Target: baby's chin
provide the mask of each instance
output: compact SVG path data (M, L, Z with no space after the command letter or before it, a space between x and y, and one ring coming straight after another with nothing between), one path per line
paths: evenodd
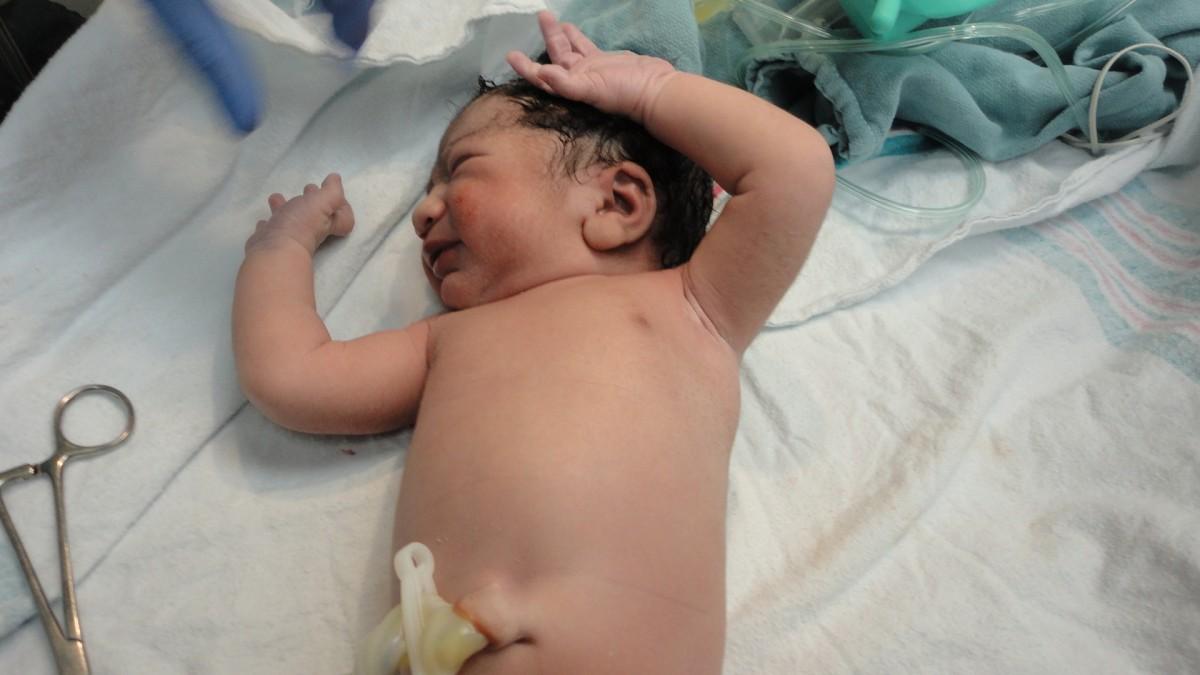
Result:
M465 284L460 282L461 275L453 273L441 281L431 275L429 280L433 289L445 307L452 311L467 309L483 303L483 299L479 297L478 293L474 292Z
M516 283L512 278L502 283L481 283L478 278L471 274L455 271L440 281L430 274L429 281L445 307L450 310L463 310L503 300L518 294L532 286Z
M461 275L457 273L452 273L445 279L439 279L427 266L422 269L431 288L446 308L450 310L461 310L480 303L472 299L472 295L462 282Z

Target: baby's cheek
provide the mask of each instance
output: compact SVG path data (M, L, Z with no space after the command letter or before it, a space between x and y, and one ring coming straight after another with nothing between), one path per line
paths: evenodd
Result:
M450 206L458 225L472 226L476 224L480 210L479 195L472 189L466 188L458 191L450 197Z

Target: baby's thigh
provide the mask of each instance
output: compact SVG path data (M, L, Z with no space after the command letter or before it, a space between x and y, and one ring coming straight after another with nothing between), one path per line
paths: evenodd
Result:
M659 675L718 675L721 670L724 636L724 598L706 604L668 599L649 590L635 589L624 583L582 576L559 576L535 581L522 595L515 609L526 629L524 638L503 648L484 650L466 663L460 675L594 675L652 673Z

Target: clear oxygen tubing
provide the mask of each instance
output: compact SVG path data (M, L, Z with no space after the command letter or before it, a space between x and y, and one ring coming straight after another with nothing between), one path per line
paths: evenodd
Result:
M960 203L945 207L919 207L895 201L871 191L838 174L837 178L838 184L849 193L893 213L920 219L935 224L962 220L974 205L980 201L986 188L986 179L982 163L976 154L953 139L932 128L919 128L917 132L941 144L964 165L967 177L966 196Z
M734 0L733 5L727 9L735 9L739 12L744 12L757 18L769 21L779 26L806 33L813 37L821 39L832 39L836 36L825 28L800 17L758 2L738 2Z
M770 57L784 51L826 54L831 53L922 52L949 42L991 38L1014 39L1027 45L1045 62L1051 73L1052 79L1062 94L1080 129L1089 129L1088 113L1082 101L1075 101L1065 69L1058 55L1045 39L1030 29L1013 24L984 22L946 26L916 31L899 40L884 42L867 39L810 39L784 40L752 47L742 56L737 66L737 78L743 81L750 64L757 59ZM887 211L906 216L938 221L961 218L982 198L985 186L981 163L977 155L943 135L924 130L926 134L944 144L964 162L968 172L968 194L964 201L951 207L929 208L900 204L859 186L839 175L836 180L844 188L853 194Z
M1070 36L1053 45L1053 49L1056 53L1061 51L1099 29L1114 21L1134 5L1139 0L1125 0L1116 4L1099 17ZM1039 5L1018 10L1007 16L1008 21L1014 23L1023 23L1030 18L1080 5L1092 4L1097 0L1052 0ZM978 10L967 17L965 23L972 23L976 15L987 10Z

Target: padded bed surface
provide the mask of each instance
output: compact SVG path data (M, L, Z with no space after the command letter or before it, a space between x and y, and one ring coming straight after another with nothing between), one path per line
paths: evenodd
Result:
M1173 139L1098 159L1059 145L988 169L988 193L966 222L937 228L876 220L839 196L802 276L744 359L742 419L730 465L727 673L860 672L1193 672L1200 668L1200 213L1197 168L1151 168L1194 158L1200 123L1192 113ZM356 233L317 255L318 303L336 338L403 324L437 310L417 265L418 247L407 220L442 129L479 72L498 69L503 50L537 43L531 16L541 3L468 2L445 29L448 47L362 75L294 46L254 41L255 56L270 68L267 124L242 142L224 135L221 120L134 3L111 0L45 71L0 130L0 327L0 409L6 410L2 467L50 453L49 416L55 399L74 385L97 380L123 388L139 411L139 429L126 448L73 466L66 479L82 619L96 673L215 673L348 672L354 645L387 608L393 510L409 434L321 439L282 431L246 404L237 389L229 346L228 310L243 240L266 210L264 198L340 169L360 220ZM11 553L0 556L0 672L52 672L50 656ZM933 153L856 168L861 181L887 179L894 196L956 190L962 183L958 166ZM57 589L47 486L31 483L4 492L49 589ZM89 136L56 145L54 129L87 119ZM135 65L137 86L90 89L79 74L126 83ZM85 93L93 114L66 104Z

